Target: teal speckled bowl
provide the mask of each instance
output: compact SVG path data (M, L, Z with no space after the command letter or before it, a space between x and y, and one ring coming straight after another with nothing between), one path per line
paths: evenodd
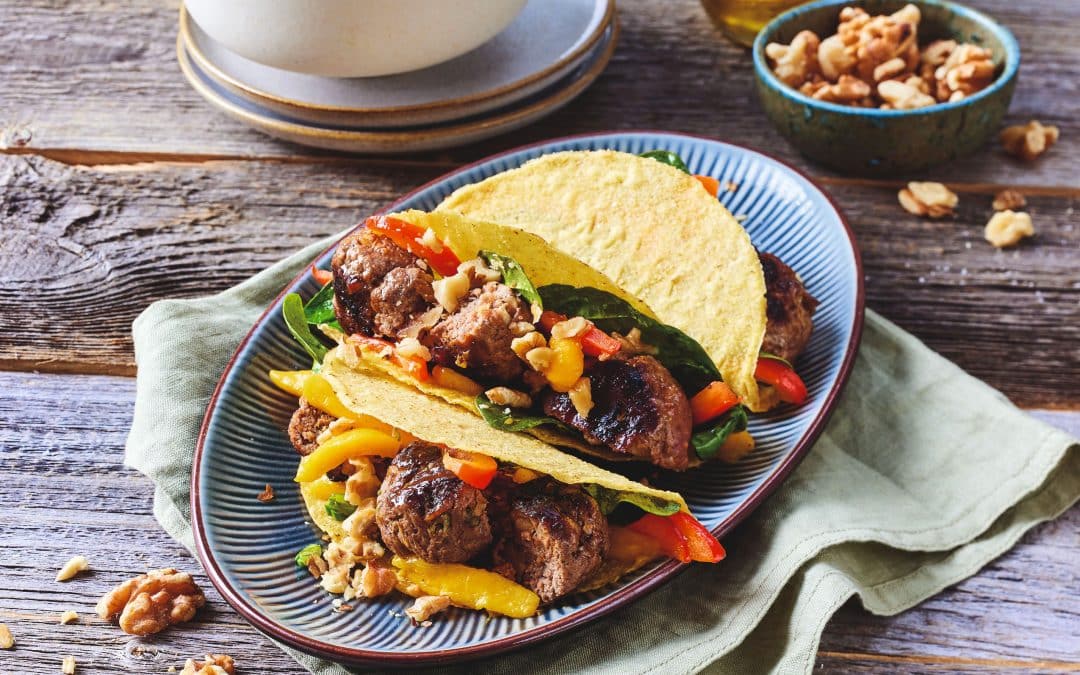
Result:
M936 39L952 38L960 42L970 42L990 49L1000 74L988 88L960 101L911 110L887 110L852 107L815 100L782 83L770 69L764 50L769 42L788 44L799 31L809 28L823 38L836 32L840 10L847 6L860 6L872 15L889 14L908 4L909 0L820 0L796 8L777 17L759 33L752 49L758 92L767 116L782 134L804 155L822 164L847 173L870 176L891 175L927 168L975 152L997 131L1013 97L1020 58L1019 45L1010 31L983 13L944 0L910 0L923 13L919 28L920 46Z

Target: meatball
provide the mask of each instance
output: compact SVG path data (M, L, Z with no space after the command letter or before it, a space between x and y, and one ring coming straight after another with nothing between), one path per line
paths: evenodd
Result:
M594 499L580 488L541 479L528 484L519 492L508 497L508 511L501 520L500 537L492 552L496 570L532 590L546 603L572 592L578 585L598 568L608 551L609 540L608 523Z
M405 331L417 317L433 307L435 303L431 275L416 267L399 267L390 271L371 294L371 307L374 311L374 325L377 332L388 337L403 337Z
M794 361L807 345L813 328L812 317L819 301L809 294L794 271L774 255L758 252L766 283L767 325L761 350L781 357L789 361Z
M594 406L586 419L579 416L567 393L548 392L544 397L543 406L545 413L581 431L589 443L605 446L614 452L631 455L667 469L682 470L687 469L690 458L689 444L692 428L692 416L688 399L681 387L668 370L652 356L642 355L626 359L615 358L597 362L588 373Z
M430 289L432 277L420 267L419 259L387 238L364 227L341 241L332 259L335 299L334 304L336 316L345 332L396 337L394 333L379 333L379 327L405 326L415 314L425 310L433 304L433 295ZM401 268L415 269L416 273L401 274L395 271ZM393 272L389 285L384 289L379 288ZM374 295L379 295L379 307L374 306ZM417 312L421 300L429 303Z
M443 466L441 450L435 446L417 441L403 448L391 462L378 493L376 504L376 521L383 541L390 550L402 557L415 556L430 562L464 562L486 549L493 540L487 510L488 504L483 492L463 482Z
M316 439L336 418L310 405L305 400L293 414L288 427L288 435L294 447L299 454L306 456L315 450L318 445Z
M489 282L473 290L457 310L434 326L425 341L437 363L446 366L454 366L464 369L473 377L505 383L519 377L524 369L523 363L510 348L514 336L509 326L518 322L532 322L531 313L526 303L520 299L510 287L497 282Z

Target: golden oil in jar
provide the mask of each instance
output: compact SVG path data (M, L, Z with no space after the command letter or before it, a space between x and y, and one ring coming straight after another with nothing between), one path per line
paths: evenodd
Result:
M730 39L737 43L748 47L752 45L757 33L773 18L783 12L806 1L807 0L701 0L705 10L717 27Z

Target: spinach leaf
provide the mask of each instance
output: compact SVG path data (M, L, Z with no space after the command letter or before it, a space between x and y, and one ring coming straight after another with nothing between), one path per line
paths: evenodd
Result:
M685 173L690 173L689 168L678 154L670 151L662 150L654 150L649 152L641 153L639 156L652 159L671 166Z
M542 301L541 297L518 262L512 258L489 251L481 250L478 255L483 258L490 268L501 273L505 284L518 291L525 299L542 307Z
M295 564L300 567L306 567L313 556L322 556L322 546L316 543L306 546L299 551L297 553L294 558Z
M313 370L318 370L320 364L328 349L311 331L305 313L303 304L299 294L291 293L285 296L282 306L282 314L289 331L314 360Z
M329 323L335 320L336 316L333 308L334 292L332 282L323 286L304 306L304 313L308 323L314 325Z
M355 512L357 507L347 502L342 494L331 494L324 508L327 514L339 521L343 521Z
M587 484L582 487L596 500L602 513L607 515L614 511L620 503L627 503L635 506L648 513L663 516L672 515L680 510L680 505L676 502L654 496L625 491L615 490L594 484Z
M658 348L657 359L668 369L683 388L688 397L693 396L710 383L722 379L719 370L700 344L680 330L662 323L636 310L624 300L608 292L592 288L581 288L560 284L551 284L538 289L547 308L571 317L580 316L591 320L601 329L610 333L614 331L625 335L636 326L641 332L643 341Z
M693 434L690 443L701 460L705 461L714 457L727 438L733 433L744 431L747 427L748 419L747 411L744 406L740 405L732 409L709 427L701 430Z
M542 425L552 425L564 430L574 431L572 428L553 418L546 416L529 415L527 411L510 409L510 413L505 411L509 408L492 403L485 394L479 394L475 400L475 404L482 417L489 426L500 430L518 432L527 430Z

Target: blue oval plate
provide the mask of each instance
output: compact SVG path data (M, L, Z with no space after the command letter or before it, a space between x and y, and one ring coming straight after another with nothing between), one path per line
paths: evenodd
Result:
M422 665L475 658L526 645L575 628L649 592L684 568L674 561L657 562L599 591L574 595L528 619L516 620L451 608L426 628L415 628L402 613L411 600L395 594L378 600L354 600L352 612L332 612L331 597L292 562L295 551L320 538L305 511L293 477L298 460L285 431L297 401L268 382L267 370L304 368L311 362L292 340L280 316L280 296L250 331L229 364L208 407L195 456L191 496L196 544L204 568L223 597L259 630L290 645L333 660L361 664ZM432 209L454 189L515 167L542 154L564 150L611 149L633 153L665 148L681 155L692 170L739 186L719 198L732 213L745 217L744 224L756 247L779 256L800 274L810 292L820 300L813 337L797 366L811 393L808 405L753 417L749 426L759 446L736 466L713 463L681 475L671 475L662 487L682 492L696 517L720 538L745 517L789 474L822 430L852 366L862 326L863 302L861 265L852 232L831 200L804 175L779 161L752 150L708 139L668 133L634 132L570 137L513 150L452 172L404 197L386 210ZM307 270L283 291L311 295L319 289ZM253 499L267 482L275 488L276 500L262 505ZM326 268L331 254L328 250L318 261Z

